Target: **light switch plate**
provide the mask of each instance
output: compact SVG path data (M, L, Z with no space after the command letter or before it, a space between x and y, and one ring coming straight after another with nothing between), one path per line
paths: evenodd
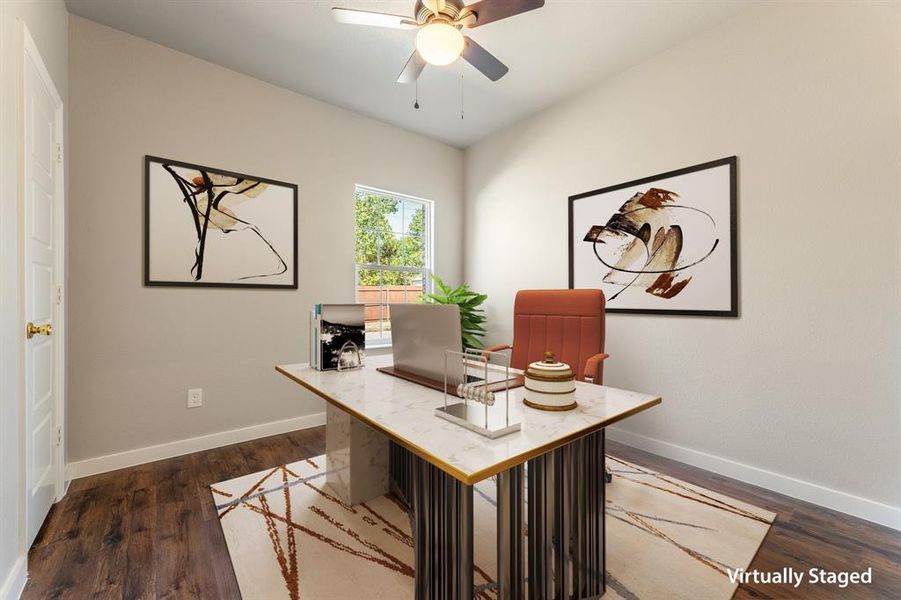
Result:
M187 392L187 408L196 408L202 406L202 388L196 388L194 389L189 389Z

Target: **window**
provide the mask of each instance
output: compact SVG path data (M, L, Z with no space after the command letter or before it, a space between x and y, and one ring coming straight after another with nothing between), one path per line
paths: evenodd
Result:
M388 345L391 341L389 305L393 303L415 303L421 301L423 293L429 291L431 266L431 202L424 200L365 187L357 186L355 192L355 252L356 302L365 304L366 341L368 345Z

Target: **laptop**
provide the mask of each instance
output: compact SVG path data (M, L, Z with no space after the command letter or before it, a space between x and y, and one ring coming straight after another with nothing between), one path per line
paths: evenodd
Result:
M455 305L425 304L391 304L390 309L394 366L377 368L381 372L447 393L454 399L451 404L445 395L445 404L435 409L436 415L493 439L521 429L519 423L510 424L508 396L500 397L507 402L485 404L464 401L458 396L457 387L464 379L464 365L462 360L447 360L447 374L445 364L446 350L463 351L459 308ZM465 383L493 392L502 393L524 384L521 374L508 380L504 378L505 371L497 371L493 377L488 373L481 377L467 371Z
M462 336L459 307L455 305L427 304L390 304L391 332L394 364L393 371L409 374L443 384L445 376L445 350L462 351ZM461 380L462 371L449 379L448 383L457 384Z

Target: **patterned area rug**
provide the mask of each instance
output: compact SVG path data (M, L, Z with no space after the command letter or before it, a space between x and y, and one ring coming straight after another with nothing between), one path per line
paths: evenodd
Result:
M216 484L211 487L241 592L245 600L265 599L348 600L359 598L392 600L413 599L413 545L409 519L401 505L388 495L352 508L339 501L325 484L325 456L321 456ZM613 482L607 485L607 598L638 599L681 598L692 599L730 599L737 585L730 582L727 570L748 567L776 514L609 456ZM495 599L495 483L489 480L477 485L474 501L475 523L475 571L476 597L483 600Z

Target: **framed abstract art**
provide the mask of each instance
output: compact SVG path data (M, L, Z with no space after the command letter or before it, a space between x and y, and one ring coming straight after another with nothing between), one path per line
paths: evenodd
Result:
M149 286L192 286L296 289L298 285L298 190L296 185L264 178L150 156L145 156L145 214L144 283Z
M737 245L737 160L735 156L575 195L569 198L569 288L601 288L607 300L607 312L622 313L722 316L738 316Z

